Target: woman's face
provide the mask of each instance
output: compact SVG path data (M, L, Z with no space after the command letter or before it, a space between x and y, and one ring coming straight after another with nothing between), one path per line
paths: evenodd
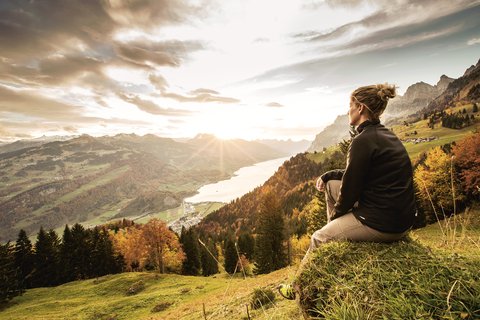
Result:
M349 124L353 126L355 126L359 124L361 115L359 111L359 105L358 105L353 97L351 97L350 100L350 106L348 114L349 118Z

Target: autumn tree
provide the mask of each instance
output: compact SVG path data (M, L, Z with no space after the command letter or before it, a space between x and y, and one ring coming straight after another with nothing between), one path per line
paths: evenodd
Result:
M322 228L326 224L327 220L326 216L325 201L324 197L320 194L315 194L312 198L310 202L303 208L300 215L306 218L307 222L307 231L311 234L317 230Z
M452 161L451 156L447 154L439 147L435 147L427 153L425 161L417 167L414 173L414 179L418 189L418 196L422 201L425 208L431 207L434 215L427 216L428 222L433 222L440 218L453 213L457 201L462 200L464 195L461 192L460 185L456 178Z
M257 225L257 234L255 252L255 265L257 274L268 273L286 266L287 262L287 258L285 244L284 215L279 200L272 191L267 190L263 196L261 202Z
M477 132L456 143L456 144L453 148L452 152L454 156L454 162L458 169L460 178L465 191L469 199L473 199L480 194L480 133Z
M185 256L182 250L176 234L167 227L166 223L158 219L154 218L142 226L142 235L145 241L145 246L150 260L153 264L156 270L157 270L161 273L165 273L167 267L176 267L176 263L183 261Z
M147 257L147 250L140 226L136 225L127 228L119 229L117 233L111 232L110 234L113 244L115 250L123 256L125 263L125 267L127 271L137 271L143 268Z

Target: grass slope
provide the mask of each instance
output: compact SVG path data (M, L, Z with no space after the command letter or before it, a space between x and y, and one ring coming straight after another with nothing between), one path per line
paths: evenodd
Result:
M238 275L232 278L225 274L208 277L197 277L174 275L162 275L151 272L135 273L126 273L81 281L76 281L53 288L38 288L29 290L22 296L14 298L9 304L0 311L0 320L33 319L103 319L107 320L136 319L204 319L203 304L205 304L207 319L247 319L247 305L255 288L275 288L278 284L293 280L296 269L294 265L266 275L243 278ZM468 288L468 281L475 281L478 288L478 267L480 263L480 210L476 209L444 222L413 231L411 237L419 248L418 252L414 250L403 250L400 246L392 250L402 250L409 256L405 260L412 268L404 268L404 264L399 264L397 268L382 270L383 277L402 277L408 273L417 274L417 282L427 283L433 279L437 282L447 281L447 292L431 292L434 300L438 298L446 306L449 290L461 272L470 272L471 276L457 282L448 302L458 308L457 293L459 283ZM251 319L301 319L301 314L295 302L282 299L277 294L273 305L256 310L249 309ZM436 262L445 262L445 259L451 259L442 265L453 270L453 277L438 272L433 275L427 271L436 271ZM452 310L452 316L445 319L475 319L469 312ZM409 299L408 294L396 301L402 309L414 308ZM127 295L128 289L142 281L145 289L134 295ZM421 273L421 268L427 264L417 266L412 262L421 263L422 259L429 262L433 268ZM373 280L380 276L368 270L363 270L364 276ZM370 257L375 246L364 243L363 253L370 252ZM367 301L378 307L381 303L381 297L373 301L373 296ZM477 295L473 298L480 311L480 297L478 292L474 291ZM399 283L391 282L392 287L405 288ZM430 250L440 259L436 260L429 255ZM345 306L339 306L336 312L345 311ZM355 313L350 317L345 313L345 319L355 319ZM371 261L363 256L363 262L368 265ZM155 307L166 310L154 312ZM364 315L374 311L364 310ZM330 244L342 247L346 244ZM340 288L343 284L337 280L337 284ZM414 285L421 289L421 283ZM340 269L335 266L331 265L334 270ZM374 264L372 270L376 270Z

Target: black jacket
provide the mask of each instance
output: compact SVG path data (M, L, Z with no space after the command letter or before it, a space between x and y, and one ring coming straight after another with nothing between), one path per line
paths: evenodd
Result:
M338 218L353 209L353 213L357 219L367 226L383 232L396 233L404 232L412 226L416 210L415 205L413 185L413 173L410 159L403 145L396 135L378 122L366 121L356 129L359 133L352 141L348 151L347 164L345 170L335 170L327 172L321 177L324 182L334 179L342 181L339 197L335 206L335 214L332 219ZM354 203L358 201L358 207L353 208Z

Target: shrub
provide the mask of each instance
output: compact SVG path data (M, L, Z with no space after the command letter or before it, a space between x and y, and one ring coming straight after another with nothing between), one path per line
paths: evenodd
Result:
M325 244L314 253L296 281L299 287L300 304L303 312L314 317L333 319L474 319L480 317L480 273L480 260L467 261L458 255L451 256L435 254L413 241L406 241L392 244L336 242Z
M190 292L191 290L191 288L182 288L180 291L181 294L186 294Z
M145 289L145 285L143 281L141 280L132 284L127 290L126 294L129 295L133 295L137 294Z
M152 313L159 312L163 311L170 307L172 304L173 306L173 302L165 301L167 302L161 302L154 306L151 311Z
M262 307L268 306L274 302L275 296L274 292L271 289L267 288L255 288L253 292L250 304L251 304L252 309L258 309Z

